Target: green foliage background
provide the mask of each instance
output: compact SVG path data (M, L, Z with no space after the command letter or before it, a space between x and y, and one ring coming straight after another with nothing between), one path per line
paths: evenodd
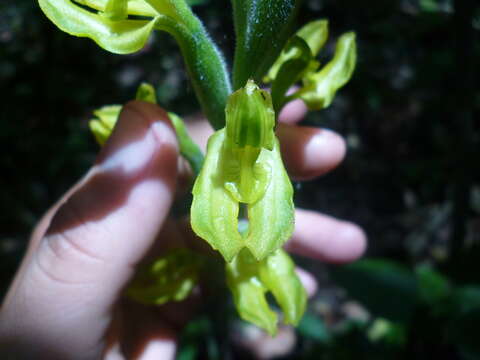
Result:
M299 339L291 359L404 359L480 359L478 336L480 321L480 169L479 165L480 59L480 8L474 0L372 0L367 3L353 0L305 0L299 23L323 17L329 18L333 37L349 30L357 31L359 62L353 80L340 94L329 109L311 114L304 123L335 129L347 139L349 151L345 162L332 173L317 180L297 185L296 200L298 205L357 222L366 229L370 242L366 260L347 266L331 266L299 260L319 277L320 290L299 330ZM157 33L147 47L138 54L122 56L105 53L88 39L74 39L56 29L31 0L8 0L0 2L0 170L0 285L3 294L21 258L31 229L41 214L92 164L97 148L86 125L93 109L105 104L125 102L131 98L141 80L156 84L160 105L185 116L198 109L193 92L186 79L181 57L175 43L165 34ZM234 40L229 1L223 0L197 1L196 11L232 64ZM222 353L234 358L243 358L227 340L218 350L211 324L199 318L185 332L183 358L217 358ZM202 337L208 340L200 350L194 346Z

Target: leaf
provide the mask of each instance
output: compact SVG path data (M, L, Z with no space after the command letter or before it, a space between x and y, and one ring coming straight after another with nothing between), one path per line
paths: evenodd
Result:
M292 24L295 19L301 0L232 0L234 14L234 18L236 37L236 46L233 72L234 82L234 89L238 89L246 84L247 80L251 79L259 81L273 63L278 56L290 34Z
M406 268L399 264L391 261L380 259L365 259L352 264L332 269L331 273L334 280L340 285L346 289L349 296L362 303L373 316L386 318L391 321L397 321L399 322L408 321L412 315L413 310L417 301L417 284L413 273Z
M447 279L438 272L426 265L416 267L415 271L418 283L419 293L419 298L427 304L431 306L445 299L449 296L451 291L451 287Z
M126 19L117 21L113 21L105 17L82 8L67 0L39 0L40 7L50 20L63 31L75 36L90 38L103 48L111 52L121 54L131 53L139 50L144 46L158 19L154 18L150 20L132 20Z
M310 313L306 313L303 317L298 326L298 332L303 336L314 340L323 344L327 344L331 342L332 337L327 327L322 319Z
M318 72L307 75L304 79L304 87L293 96L301 98L305 102L309 109L318 110L328 107L331 103L337 91L349 81L352 75L356 65L356 48L355 33L350 32L341 36L338 41L333 59Z

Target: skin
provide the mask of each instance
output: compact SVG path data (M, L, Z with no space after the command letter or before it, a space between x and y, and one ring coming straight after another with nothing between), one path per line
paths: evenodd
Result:
M126 301L121 295L138 264L166 249L172 241L198 244L185 219L173 220L167 216L175 194L181 192L186 175L185 167L179 159L175 133L164 111L155 105L136 101L125 106L114 132L101 151L92 169L46 213L33 231L29 247L0 310L0 343L6 354L15 354L16 358L81 359L174 359L178 332L188 320L200 300L198 294L180 303L173 303L159 308L143 306ZM301 102L292 102L283 109L277 131L287 169L294 180L307 180L328 172L341 162L345 154L345 143L340 136L329 130L301 127L295 125L307 111ZM296 209L296 228L287 248L290 252L330 263L351 262L361 256L366 246L366 235L357 225L311 211ZM190 122L190 132L203 147L212 131L205 120ZM317 290L313 276L302 270L297 270L310 296Z

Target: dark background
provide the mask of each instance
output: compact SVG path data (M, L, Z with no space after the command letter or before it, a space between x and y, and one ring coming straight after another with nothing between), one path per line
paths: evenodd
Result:
M480 58L480 6L474 0L370 0L305 0L298 24L322 17L330 20L331 41L321 57L329 58L337 35L349 30L357 31L359 59L354 78L339 94L330 109L309 114L304 123L335 129L346 138L349 150L346 160L338 169L318 180L297 185L296 204L356 222L367 231L370 247L365 259L349 266L328 266L297 259L319 277L320 289L297 333L297 344L289 358L311 359L480 359L480 293L480 168L479 164ZM56 29L46 18L33 0L3 0L0 4L0 284L3 295L23 254L30 231L44 211L89 168L98 149L87 127L93 109L106 104L123 103L132 98L140 80L155 84L161 106L184 115L198 110L192 89L186 79L181 57L174 41L166 34L156 33L146 48L138 54L123 56L106 53L88 39L76 39ZM197 0L195 10L225 53L230 66L233 57L234 37L229 2L225 0ZM180 355L182 359L235 357L234 345L215 348L215 337L206 321L197 318L187 330ZM196 347L205 337L214 345Z

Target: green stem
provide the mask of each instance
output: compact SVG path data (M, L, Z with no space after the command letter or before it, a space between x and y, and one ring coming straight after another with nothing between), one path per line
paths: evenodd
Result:
M225 108L227 99L232 90L229 76L224 59L220 51L210 38L199 19L190 11L190 10L187 12L182 12L182 23L179 23L162 21L157 24L156 29L166 31L172 34L179 44L194 90L205 115L213 127L217 130L225 127Z

